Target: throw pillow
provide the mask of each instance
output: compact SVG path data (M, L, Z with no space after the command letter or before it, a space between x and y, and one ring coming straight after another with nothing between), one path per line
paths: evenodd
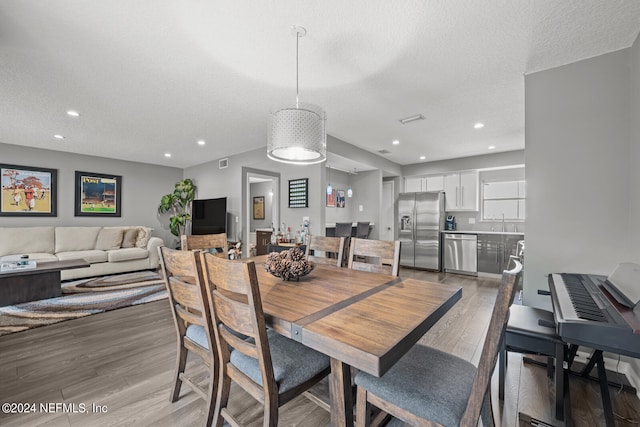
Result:
M138 227L139 231L136 242L136 247L141 248L146 248L151 235L152 228L142 226Z
M103 229L99 232L96 244L95 249L102 250L108 250L119 249L121 245L123 238L123 229Z
M138 235L141 229L137 228L131 228L126 230L125 230L123 239L121 247L124 248L131 248L136 247L136 243Z

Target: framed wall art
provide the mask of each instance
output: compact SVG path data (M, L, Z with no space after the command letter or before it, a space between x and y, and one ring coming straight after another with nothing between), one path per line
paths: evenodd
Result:
M289 180L289 208L308 208L308 178L302 178L300 179Z
M253 219L256 220L264 220L265 218L265 203L264 196L260 196L256 197L253 197Z
M121 195L122 177L120 176L87 172L75 171L75 216L102 216L121 217Z
M335 190L336 194L335 201L337 207L340 208L345 208L345 190Z
M36 167L0 164L1 191L0 198L0 216L57 216L57 170L53 169Z
M332 190L332 192L326 194L326 206L329 207L336 207L336 190Z

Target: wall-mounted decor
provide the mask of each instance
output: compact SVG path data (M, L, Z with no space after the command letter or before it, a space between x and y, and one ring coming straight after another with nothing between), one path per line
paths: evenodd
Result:
M345 208L345 190L336 190L336 206L339 208Z
M77 171L75 173L75 216L104 216L121 217L121 176Z
M289 180L289 208L308 208L308 178L303 178L301 179Z
M57 176L57 169L0 164L1 191L0 198L0 216L57 216L56 192Z
M336 207L336 190L334 189L330 192L332 193L327 192L326 199L326 206L329 207Z
M265 203L264 196L260 196L256 197L253 197L253 219L258 220L264 220L265 218Z

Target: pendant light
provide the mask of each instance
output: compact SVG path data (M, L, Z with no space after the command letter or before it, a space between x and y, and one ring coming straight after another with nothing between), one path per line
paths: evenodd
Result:
M348 198L352 198L353 196L353 191L350 183L349 186L347 190L347 196ZM357 175L355 167L354 170L353 175Z
M273 160L286 163L304 165L320 163L326 160L326 115L323 109L313 104L304 104L299 102L298 46L300 38L306 36L306 29L299 26L293 26L291 30L292 35L296 37L296 105L283 107L271 113L267 149L267 156Z
M326 193L327 195L331 195L333 191L332 187L330 183L330 170L331 170L330 166L327 166L327 182Z

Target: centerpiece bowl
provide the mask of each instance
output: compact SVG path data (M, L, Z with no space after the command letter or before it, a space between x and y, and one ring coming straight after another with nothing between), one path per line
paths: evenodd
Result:
M273 252L267 255L267 259L264 265L265 270L271 274L284 280L297 280L313 271L314 265L305 259L305 255L300 248L295 247L286 251L278 252Z

